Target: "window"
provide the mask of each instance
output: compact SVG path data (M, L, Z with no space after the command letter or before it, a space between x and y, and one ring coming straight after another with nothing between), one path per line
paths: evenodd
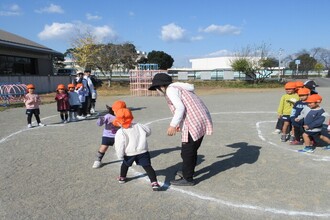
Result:
M35 68L36 59L31 58L19 57L10 56L0 55L0 75L36 75Z

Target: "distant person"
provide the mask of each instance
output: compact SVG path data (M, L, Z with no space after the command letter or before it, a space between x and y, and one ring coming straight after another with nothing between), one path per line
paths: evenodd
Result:
M87 117L90 116L91 116L92 103L92 99L93 95L95 97L94 101L96 101L96 89L95 91L94 86L90 76L91 75L91 71L87 69L87 70L84 71L84 80L86 80L86 86L88 90L87 92L86 99L86 107ZM95 112L94 108L93 111Z
M25 95L23 100L25 104L26 110L27 120L28 126L26 127L31 128L32 128L32 116L34 115L37 122L37 126L43 126L45 125L41 123L40 116L39 118L40 112L39 105L41 104L41 100L39 95L37 94L35 94L35 87L33 84L29 84L28 83L27 88L28 93Z
M84 94L85 97L83 99L84 101L80 103L82 104L81 111L80 119L83 119L91 115L89 114L88 113L88 107L90 104L90 100L89 96L90 96L89 88L87 80L84 77L84 73L82 72L78 72L77 75L76 79L77 85L79 84L82 91L81 93Z
M57 86L55 99L57 102L57 110L60 114L61 122L63 123L67 123L68 121L68 112L70 108L69 100L69 96L64 84L60 84Z
M171 76L165 73L157 73L152 80L152 84L149 88L149 90L157 90L161 95L165 95L166 100L169 107L173 114L172 119L167 130L167 135L172 136L181 130L181 145L182 171L178 170L181 178L170 181L171 185L187 186L191 186L195 184L193 178L197 161L197 153L205 135L211 135L213 131L213 126L211 116L206 106L203 102L194 92L194 85L180 82L173 83Z
M330 139L322 134L321 133L326 116L326 111L319 105L322 101L322 97L318 94L310 95L306 101L307 105L301 112L301 113L296 119L297 123L298 122L303 119L303 125L304 131L303 135L304 143L305 147L298 152L314 153L315 146L313 146L313 142L315 143L318 138L327 143L328 145L323 149L330 150Z
M277 111L278 115L278 118L282 120L283 121L283 125L281 131L281 140L282 142L286 142L290 137L289 132L291 128L291 121L290 117L292 109L294 105L299 99L299 97L296 92L296 86L295 82L287 82L284 87L286 92L286 94L282 95L279 104Z
M86 95L85 97L85 91L82 83L78 83L75 88L75 91L78 95L79 100L81 104L78 109L77 114L77 119L82 120L86 118L87 117L83 116L84 109L83 108L83 103L85 103L86 97L85 99Z
M68 88L69 92L68 91L69 97L69 102L70 106L69 113L69 122L72 122L77 121L77 113L81 105L78 94L75 90L75 85L73 84L68 84Z
M318 94L317 90L316 92L316 87L317 85L315 81L311 80L308 80L304 82L304 87L310 89L311 93L311 95L314 94Z
M306 102L305 102L310 94L310 90L307 88L301 88L297 91L298 97L299 95L300 100L295 103L292 109L290 117L293 129L293 137L291 142L289 143L293 145L298 145L302 144L302 135L304 131L303 126L303 121L304 120L296 121L295 120L300 114L303 109L307 104Z
M130 166L132 166L133 162L136 162L136 164L141 166L146 172L150 180L152 189L156 191L160 190L160 186L158 183L155 171L151 165L150 154L148 150L147 138L151 133L150 128L145 125L138 123L133 123L133 116L130 110L126 108L122 108L115 112L116 118L113 122L114 125L120 127L115 136L115 148L118 158L123 160L120 171L120 175L118 178L119 183L125 183L127 179L127 173Z
M118 127L114 126L112 122L114 121L115 117L115 112L122 108L126 108L126 104L124 101L118 100L113 103L111 107L107 105L106 106L108 112L105 116L100 116L98 120L97 121L97 125L100 126L104 126L102 137L101 145L96 155L96 159L93 164L92 168L100 168L102 165L102 160L105 154L109 147L114 145L115 137L115 135L117 131L120 127Z

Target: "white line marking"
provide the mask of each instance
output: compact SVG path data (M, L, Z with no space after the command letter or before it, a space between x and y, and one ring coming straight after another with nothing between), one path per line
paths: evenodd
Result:
M277 209L268 207L254 206L252 205L235 203L223 200L208 196L201 195L190 191L171 186L169 186L169 189L198 198L204 200L209 201L228 206L237 208L255 210L263 212L269 212L275 214L280 214L294 216L299 216L322 217L330 217L330 213L324 213L306 212L296 211L281 209ZM220 112L218 113L211 113L212 115L223 114L255 114L260 113L269 114L273 114L276 112ZM0 143L2 143L10 137L15 136L15 135L25 131L30 130L25 128L11 134L6 137L1 139ZM173 117L169 117L167 118L159 119L145 123L148 125L161 121L168 120ZM267 123L265 122L259 122L256 124L258 132L258 136L263 138L261 131L259 133L260 123ZM140 176L144 173L136 172L131 166L131 172L133 171L135 176ZM268 143L278 147L279 146L271 142ZM42 119L50 118L58 115L53 115L55 116L50 116ZM145 180L149 182L148 177L144 177ZM284 148L288 150L290 149ZM164 185L164 183L160 183ZM273 122L275 121L270 121Z
M256 125L257 133L259 138L267 143L279 148L289 151L293 152L298 153L297 150L291 149L287 147L285 147L281 145L279 145L268 140L263 136L262 129L260 128L261 126L261 124L268 123L274 123L277 121L260 121L256 123ZM330 158L329 156L315 155L317 154L307 153L299 153L299 154L304 156L311 157L316 161L321 161L330 162Z

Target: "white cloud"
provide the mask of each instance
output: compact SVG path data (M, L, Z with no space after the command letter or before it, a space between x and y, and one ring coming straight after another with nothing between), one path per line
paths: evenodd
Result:
M241 28L231 25L226 25L220 26L222 25L215 25L213 24L199 31L201 31L207 33L216 33L222 35L226 34L230 34L239 35L241 32Z
M103 18L97 15L93 15L89 13L87 13L86 16L87 20L99 20Z
M205 38L202 36L193 36L195 37L191 37L191 41L197 41L202 40Z
M181 41L186 39L185 34L186 31L184 29L177 25L173 23L169 24L164 26L162 26L161 33L161 39L168 42L171 41Z
M4 10L0 10L0 16L17 16L21 14L21 10L19 6L20 5L14 4L12 5L8 6L10 7L5 7Z
M88 31L93 34L98 42L102 42L108 39L115 39L117 36L116 32L108 26L107 25L101 26L96 26L96 27L91 25L78 22L76 23L57 23L55 22L50 25L45 25L44 29L38 34L39 39L44 40L67 40L71 38L79 33L83 33Z
M64 11L61 7L61 6L53 4L50 4L49 6L36 10L35 11L35 12L40 13L57 13L61 14L65 12Z
M210 53L205 56L211 57L215 57L228 56L232 56L233 54L232 52L224 49L225 50L221 50Z

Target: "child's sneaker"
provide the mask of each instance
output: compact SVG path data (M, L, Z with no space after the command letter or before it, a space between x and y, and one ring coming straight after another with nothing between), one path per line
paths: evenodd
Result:
M276 129L271 133L276 134L280 134L281 132L281 130L280 129Z
M330 150L330 145L327 146L322 149L326 150Z
M295 140L291 142L290 145L302 145L302 142L298 141L299 140Z
M287 141L287 137L284 133L284 136L282 133L281 138L281 142L286 142Z
M32 125L30 124L29 123L27 127L29 128L32 128Z
M160 186L157 182L155 182L151 183L151 184L153 191L159 191L161 187Z
M101 161L95 161L92 167L92 168L97 169L95 168L100 168L102 164Z
M121 182L121 184L126 182L126 177L118 177L117 179L120 184Z
M295 141L295 137L291 135L290 134L289 141L291 143Z
M310 147L306 146L304 149L298 150L298 152L309 153L313 153L315 149L315 148Z
M39 122L38 126L42 127L46 126L44 124L40 123Z

